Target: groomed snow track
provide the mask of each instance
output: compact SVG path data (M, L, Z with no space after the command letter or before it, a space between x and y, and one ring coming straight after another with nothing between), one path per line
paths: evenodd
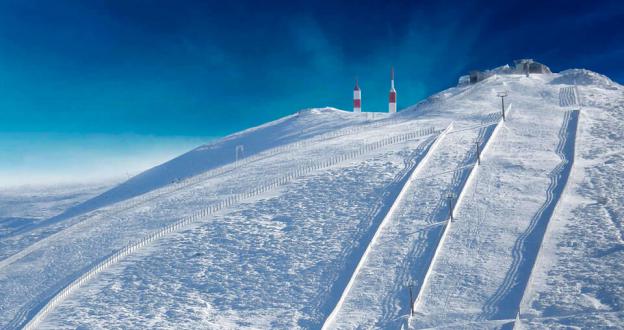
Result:
M561 107L566 107L575 106L579 105L579 101L578 90L576 86L572 86L568 87L564 87L560 88L559 97L559 102Z
M367 235L360 239L360 245L354 249L350 255L346 260L353 260L353 262L348 263L343 273L336 279L332 285L333 297L337 297L337 299L328 299L324 304L323 310L329 310L334 311L335 307L344 296L345 288L351 283L353 274L360 265L362 259L369 248L371 242L379 231L378 230L383 224L388 214L392 211L401 195L401 193L412 177L412 174L426 158L431 149L435 147L435 142L440 139L440 135L422 142L414 151L411 157L405 161L405 167L402 171L398 173L390 186L394 186L394 189L386 189L388 196L379 199L375 205L365 217L372 219L373 226Z
M371 239L364 252L361 256L346 286L342 291L340 298L324 323L321 329L327 329L336 316L336 315L350 290L357 275L372 247L372 244L378 240L378 237L381 230L396 211L398 203L404 198L405 192L414 180L414 176L422 169L422 164L426 163L428 158L435 150L439 144L440 140L452 129L452 123L440 134L427 150L425 156L419 161L417 166L412 171L402 187L399 193L388 210Z
M546 233L552 217L558 207L560 199L566 188L572 168L574 164L576 148L576 139L578 131L578 124L580 117L580 110L574 110L566 113L565 123L559 134L561 141L557 149L557 153L562 160L559 166L554 170L552 174L559 168L559 173L555 176L551 176L551 185L554 178L557 186L549 190L550 194L554 194L556 199L550 203L555 205L544 206L538 214L544 219L543 231L539 227L540 233L538 247L531 265L528 278L522 290L522 294L518 303L516 317L513 323L513 329L520 327L523 319L532 320L527 316L523 317L522 313L522 309L525 303L527 288L530 287L534 273L534 269L540 254L543 240ZM576 91L574 95L579 95Z
M18 314L6 327L10 329L16 328L33 329L45 318L47 314L57 306L74 291L95 276L146 245L164 236L177 231L193 223L204 220L212 214L241 201L258 195L288 183L294 179L314 171L340 163L392 144L402 143L440 132L432 128L403 134L383 139L374 143L368 144L357 150L316 163L306 164L277 179L267 182L254 189L233 196L171 224L119 250L93 266L47 300L43 306L28 306L22 309Z
M489 298L478 320L505 320L512 319L520 314L520 308L523 297L530 282L530 278L549 223L567 184L574 161L575 142L580 110L566 111L563 124L559 132L559 142L556 152L562 161L548 174L550 181L546 194L546 200L531 220L526 230L517 238L512 251L513 260L511 266L507 272L504 281L493 296ZM501 306L511 306L512 309L502 310Z
M480 132L480 150L482 150L480 155L475 154L472 158L473 164L469 169L469 173L461 183L455 186L459 187L459 193L451 211L454 214L461 204L463 200L468 187L475 177L478 170L478 166L477 157L483 157L488 149L491 141L497 134L497 133L504 122L501 118L498 123L489 129ZM433 255L421 284L418 288L414 302L413 311L417 312L419 304L421 303L422 293L428 286L430 275L440 251L444 244L448 232L453 222L449 216L444 225L444 229L436 247ZM401 327L404 329L409 329L412 316L407 319L405 326ZM454 179L455 183L459 180L459 176L455 175Z
M344 316L339 316L347 298L354 289L354 283L360 273L364 272L363 267L377 242L384 239L379 237L394 214L401 201L405 199L404 195L406 191L414 181L430 178L437 175L452 173L451 188L461 202L463 189L469 181L477 160L476 155L476 150L468 151L460 162L461 165L451 170L438 173L434 175L420 177L423 167L428 165L429 159L436 150L440 141L447 136L459 132L479 130L477 138L481 150L487 150L488 143L497 130L501 123L500 114L496 113L496 122L492 124L484 124L490 122L490 115L481 125L465 127L451 131L451 127L443 134L439 138L426 156L412 174L389 212L378 229L352 275L350 280L339 301L323 325L323 329L338 328L348 328L355 325L337 325ZM443 243L445 230L449 222L447 216L445 221L438 221L439 218L448 214L448 208L445 199L439 199L432 213L428 215L426 221L429 228L444 226L442 229L428 234L436 236L428 238L419 237L413 238L415 246L408 254L407 259L414 257L418 259L430 257L425 261L427 269L418 277L420 285L417 289L418 293L426 281L430 268L435 259L436 252ZM383 295L383 301L379 302L382 307L380 318L393 324L397 323L397 311L392 309L396 302L387 300L397 298L391 295ZM407 317L398 316L404 320L396 325L404 327L407 323ZM394 283L393 291L398 291L404 283ZM366 296L373 293L357 292L356 296ZM428 254L433 240L435 245L433 252ZM406 273L399 277L409 277ZM383 325L375 324L376 328ZM368 268L367 273L372 270ZM407 270L402 270L403 274ZM372 326L367 324L362 326Z

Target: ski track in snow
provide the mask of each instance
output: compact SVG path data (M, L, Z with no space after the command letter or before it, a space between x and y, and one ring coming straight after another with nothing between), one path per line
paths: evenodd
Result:
M439 143L448 133L448 132L452 127L452 123L448 128L437 137L434 143L428 148L424 157L418 162L418 166L411 171L406 181L404 182L398 195L389 207L380 224L369 241L363 254L358 259L357 265L352 272L349 280L342 292L339 299L333 308L330 314L325 321L323 327L324 328L334 320L352 286L355 279L363 263L366 259L372 246L377 240L382 228L387 224L388 220L396 210L397 206L402 199L407 189L413 181L414 176L427 161L431 154L435 152Z
M578 101L577 92L576 94L576 89L573 85L568 87L564 87L560 88L559 98L560 100L560 106L563 107L577 106L579 102Z
M514 304L501 304L510 310L509 316L493 320L483 317L483 309L491 303L490 298L495 295L509 278L505 279L507 268L512 269L513 257L510 252L514 249L511 243L507 249L507 242L512 243L525 232L530 220L545 202L532 196L546 196L547 185L542 178L548 178L545 170L561 164L561 155L555 161L556 149L561 147L561 137L550 133L556 126L560 132L563 112L543 109L533 103L547 103L551 100L557 102L556 95L548 89L525 95L527 101L514 103L514 114L510 117L502 133L493 146L493 153L485 155L486 159L478 171L466 202L459 209L457 216L465 220L455 222L440 257L440 262L432 271L431 287L425 291L422 306L416 308L412 326L416 328L443 327L463 321L484 325L488 323L506 327L512 326L522 292ZM545 115L538 123L534 123L534 116ZM527 252L535 254L537 250Z
M582 119L579 124L575 165L569 186L549 228L530 285L524 299L517 328L555 328L564 324L581 328L621 328L623 317L622 311L624 291L622 252L624 248L622 229L624 202L622 197L624 158L622 151L624 112L623 88L605 80L590 72L591 83L586 82L576 87L576 93L582 90Z
M574 144L579 113L578 109L577 111L566 112L563 124L559 132L559 144L556 151L562 161L548 174L550 181L546 194L546 200L531 220L528 227L517 239L512 250L513 260L503 282L495 293L487 302L483 308L483 312L479 319L484 320L513 318L518 311L519 306L540 248L542 240L549 222L556 206L564 191L574 159ZM502 311L501 307L506 307Z
M405 322L409 305L402 297L408 282L417 280L416 291L419 291L442 235L446 227L444 223L448 218L448 209L445 192L453 192L456 198L460 193L472 169L469 165L477 162L473 141L480 141L482 148L491 134L495 124L475 130L457 129L461 134L450 132L441 141L441 146L432 151L432 160L427 159L422 170L424 173L436 169L451 167L455 170L442 171L436 176L430 176L418 173L407 193L408 199L399 201L399 213L388 218L388 226L380 228L379 239L371 242L370 252L363 261L363 266L353 277L353 286L346 292L344 301L336 307L335 314L326 321L325 328L348 328L356 326L349 321L358 318L365 326L386 328L399 327ZM395 269L387 269L380 264L380 258L390 261L387 255L391 255ZM428 205L420 208L411 206L409 200L416 201L425 200ZM406 246L401 252L391 251L390 245ZM415 237L408 233L418 226ZM428 190L427 187L440 187L441 190ZM374 291L378 291L377 296L372 295ZM475 127L467 123L466 127ZM406 225L410 221L415 225ZM452 148L459 148L459 153ZM360 320L364 316L366 321Z
M345 288L341 290L340 298L334 305L328 319L334 318L336 313L343 301L352 284L353 280L360 268L363 260L365 260L366 256L369 252L371 245L376 239L379 232L386 222L388 217L394 211L394 209L402 197L403 193L412 181L412 177L418 169L426 160L428 156L437 148L437 144L447 133L450 128L450 125L446 130L439 135L433 143L422 153L422 157L417 162L413 159L412 165L406 179L401 186L400 192L393 199L391 203L386 203L387 207L379 226L375 229L371 239L365 241L369 242L366 247L361 256L357 258L358 262L354 270L350 273L352 274ZM334 286L337 287L336 283Z
M478 156L475 151L470 160L473 164L468 173L462 180L456 171L453 181L459 186L459 194L452 209L452 213L456 214L458 209L462 203L469 188L470 181L474 181L474 178L477 174L478 168L477 157L484 157L487 150L490 149L494 136L504 123L501 118L496 125L480 130L477 138L480 148L480 152ZM449 229L456 220L451 221L450 214L443 230L442 238L439 240L422 282L417 291L412 309L417 313L422 300L423 292L429 288L429 279L436 264L435 264L444 246L444 242L448 236ZM411 328L412 315L407 320L405 327ZM512 108L510 104L509 109ZM447 301L444 302L446 306Z

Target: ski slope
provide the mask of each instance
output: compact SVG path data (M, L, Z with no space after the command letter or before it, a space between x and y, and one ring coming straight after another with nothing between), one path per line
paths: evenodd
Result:
M115 252L124 249L134 249L136 244L143 244L141 239L186 219L209 216L208 210L219 210L232 206L234 200L264 194L293 178L291 172L306 174L311 171L325 168L345 160L351 155L357 156L363 153L378 150L391 144L403 142L407 139L418 139L432 131L416 129L408 133L398 133L392 136L378 132L369 132L366 136L352 135L338 139L319 147L314 146L261 159L246 166L244 171L235 171L207 180L191 189L179 190L137 208L123 209L114 213L104 222L98 217L91 218L37 243L34 250L17 258L13 258L0 269L0 282L18 279L23 283L30 283L24 290L9 291L4 298L17 313L9 324L19 326L44 306L31 304L35 301L44 301L54 298L57 292L67 285L74 285L73 280L97 265L90 266L93 260L102 260L111 257L115 258ZM19 267L24 264L38 263L44 272L31 273L26 267ZM57 278L64 279L60 281L51 280ZM21 306L20 301L28 302Z
M197 294L197 286L201 287L205 295L198 300L208 302L192 308L202 309L208 307L222 311L242 325L250 317L258 320L254 327L295 327L305 322L318 324L323 318L318 310L335 292L328 284L339 280L341 268L347 267L353 253L357 253L358 247L353 245L373 231L385 204L423 154L421 150L430 143L429 139L412 145L416 150L412 152L406 149L404 158L388 164L388 154L380 154L366 162L358 161L296 181L281 188L284 192L278 195L253 201L226 213L180 237L165 241L158 245L158 250L145 256L139 256L137 260L150 259L146 263L140 262L130 271L122 268L116 271L134 276L139 272L144 286L163 288L155 293L165 301L176 301L166 293L170 287L175 295L190 296ZM114 289L115 285L111 281L111 293L103 296L106 300L94 303L112 306L111 302L138 299L139 287L119 291ZM152 326L173 327L178 321L190 327L205 325L192 315L171 320L165 314ZM75 312L75 319L80 320L83 312L89 313L90 307L69 312L62 306L49 317L65 320ZM181 278L179 271L189 260L196 264L196 271L191 271ZM381 179L383 189L380 195L371 192ZM305 319L287 318L293 313L309 316ZM121 319L114 326L125 327L132 325ZM361 187L362 193L348 194L357 187ZM328 209L324 205L334 202L338 207ZM108 324L107 315L103 315L102 324ZM225 295L213 296L209 292L221 292ZM244 292L245 298L239 299L237 292ZM334 189L335 184L340 184L342 189ZM206 324L215 327L219 322ZM115 306L125 310L124 304ZM91 299L86 295L84 303ZM234 241L238 244L223 244ZM201 321L211 322L209 318Z
M621 306L624 289L622 282L624 242L624 155L622 148L624 135L624 89L603 76L584 70L570 70L556 80L563 83L576 82L578 105L581 109L574 164L566 189L550 224L537 260L536 266L520 306L518 328L554 327L564 324L585 328L622 328L624 317Z
M345 293L345 296L326 323L326 328L353 328L359 326L379 328L398 328L405 322L404 318L410 308L409 300L405 300L405 290L409 284L414 284L417 292L427 276L427 270L433 261L436 250L441 245L445 230L449 225L449 210L447 204L447 194L453 194L455 199L461 192L476 161L476 142L482 146L488 141L495 125L474 128L476 123L468 122L465 127L455 123L440 139L424 164L410 181L410 185L396 207L398 211L388 217L386 226L381 229L378 237L371 242L370 251L353 277L351 285ZM396 265L388 269L387 264Z
M347 112L329 108L306 110L197 148L48 219L7 231L0 242L0 325L4 328L229 328L244 329L465 328L616 327L622 323L624 228L623 169L624 88L605 77L586 70L569 70L562 73L532 76L497 74L477 84L450 88L394 115ZM498 91L508 90L506 122L501 120Z
M516 109L504 124L497 138L485 154L472 185L467 188L466 201L459 207L457 216L460 220L451 228L437 264L433 266L431 284L424 290L421 303L417 305L411 322L413 327L432 327L464 321L507 320L515 317L543 235L553 209L560 197L567 178L564 165L571 165L578 112L560 111L556 108L548 112L530 105L531 101L536 103L543 102L539 93L532 98L525 93L523 100L515 104ZM488 272L497 266L508 271ZM541 117L538 123L533 119L537 116Z

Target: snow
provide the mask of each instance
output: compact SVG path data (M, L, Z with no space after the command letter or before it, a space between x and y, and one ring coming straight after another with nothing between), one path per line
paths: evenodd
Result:
M448 212L446 196L449 192L454 193L456 199L469 173L474 160L474 141L484 140L483 136L490 126L479 129L460 130L456 134L453 127L442 138L425 164L416 174L403 199L399 201L397 207L399 211L388 219L388 224L382 228L378 239L371 242L371 251L360 270L354 276L354 282L343 303L337 307L336 315L328 321L327 328L351 328L361 325L366 327L385 328L396 328L401 326L409 310L409 300L405 300L408 283L414 283L418 289L422 284L443 232L448 224ZM388 264L395 266L388 268Z
M304 110L287 117L224 138L191 151L76 205L96 192L80 191L67 202L27 204L27 192L0 193L1 217L35 218L29 225L4 222L0 253L0 323L3 328L37 327L47 329L80 328L279 328L283 329L422 328L616 328L624 322L623 302L624 200L623 190L624 88L601 75L585 70L568 70L558 74L524 76L497 74L477 84L452 87L394 115L353 113L330 108ZM513 104L505 122L500 121L500 101L496 94L508 90L507 105ZM35 210L22 213L4 210L17 199ZM454 221L449 221L448 194L452 195ZM476 165L476 143L481 151L481 165ZM236 162L236 146L243 146L243 153ZM415 304L409 301L410 284Z
M547 224L549 218L546 211L556 202L557 195L555 189L559 172L544 172L544 169L555 169L560 162L556 152L561 139L557 128L561 127L566 113L557 109L546 111L538 108L540 113L534 113L531 106L523 104L531 101L530 95L524 94L522 100L514 99L514 111L489 149L484 152L482 164L472 186L467 187L468 191L466 199L457 212L458 221L452 226L438 264L434 265L431 285L423 293L422 303L416 308L412 323L415 328L438 326L463 320L471 321L514 318L527 280L540 242L539 230ZM485 270L498 268L508 271L489 272ZM540 117L539 123L534 120L536 115Z
M213 143L199 147L172 160L138 175L124 183L74 208L69 209L58 217L62 219L69 216L73 216L142 194L167 185L174 181L182 180L207 171L234 161L236 157L235 148L238 144L244 146L244 154L255 154L276 146L283 145L329 132L351 127L368 122L366 117L330 108L303 110L297 113L266 124L233 134Z
M38 307L28 304L34 301L45 301L53 296L62 287L70 284L72 280L94 261L99 261L116 251L163 227L174 223L181 218L192 216L194 211L203 206L215 205L221 199L245 192L251 187L261 186L264 181L282 178L288 170L309 162L322 164L326 164L329 158L359 150L374 143L406 135L400 128L409 128L403 123L399 123L394 137L381 128L367 131L365 135L353 134L330 139L321 145L312 144L305 148L296 148L289 152L280 153L248 163L244 167L244 171L231 171L202 181L198 184L170 192L165 198L158 198L132 208L119 205L108 212L104 211L75 224L28 247L26 253L2 261L0 272L0 286L9 288L0 302L6 304L2 307L18 316L11 321L17 326L28 318L28 312ZM28 266L36 264L42 272L31 272ZM0 318L11 316L11 313L4 313Z
M336 294L330 284L340 279L341 269L349 267L350 253L357 253L359 242L373 230L387 198L392 198L393 192L413 164L405 164L406 157L415 155L403 146L403 152L394 155L383 153L365 162L359 161L296 181L282 188L282 193L257 200L221 215L181 235L165 240L154 248L160 252L134 257L140 262L118 272L130 275L134 280L112 278L98 296L105 300L93 302L89 295L77 299L79 307L59 308L51 317L50 328L56 328L69 318L78 321L92 309L90 304L107 306L114 311L128 310L128 305L136 308L131 314L140 314L143 287L159 288L149 294L159 298L149 300L163 307L155 327L171 327L180 321L190 327L211 327L215 313L220 311L243 326L249 318L254 320L253 327L291 327L318 325L323 321L322 306ZM110 310L98 317L99 324L127 327L133 325L121 319L116 321L109 318ZM190 307L200 309L208 305L213 312L206 315L205 319L195 319L182 309ZM195 303L174 307L177 300L187 301L185 297L199 293ZM113 290L115 283L122 286L123 290ZM336 207L326 208L330 202ZM69 323L74 327L80 323Z
M559 324L573 325L582 328L592 327L597 328L621 327L623 316L621 312L623 304L624 280L621 275L624 271L623 255L624 247L623 224L624 218L624 156L622 148L624 139L624 89L597 74L584 71L587 80L595 81L596 77L602 77L600 84L578 86L582 107L575 163L571 179L545 239L534 277L521 311L523 318L529 319L525 323L530 327L549 327Z
M0 245L5 242L6 238L19 232L33 229L42 222L68 208L79 204L109 189L117 183L113 181L108 183L108 181L97 184L75 184L52 186L45 185L41 186L19 186L0 189L0 238L2 238ZM7 250L0 247L0 252L4 252Z

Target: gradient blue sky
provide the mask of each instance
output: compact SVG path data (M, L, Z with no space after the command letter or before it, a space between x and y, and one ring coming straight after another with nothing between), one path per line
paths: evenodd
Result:
M413 104L431 94L456 84L458 76L472 69L492 68L522 57L534 58L548 65L555 71L576 67L587 68L607 75L619 82L624 82L624 2L618 1L368 1L209 1L0 0L0 153L0 157L15 157L21 153L18 141L8 141L15 132L27 137L29 133L57 137L55 148L69 147L84 137L121 135L158 137L163 139L189 137L192 141L220 136L292 113L302 108L327 106L350 109L354 76L359 77L363 93L365 111L385 111L389 66L395 65L399 108ZM51 149L43 142L30 153ZM172 155L189 146L183 142L178 149L172 147Z

